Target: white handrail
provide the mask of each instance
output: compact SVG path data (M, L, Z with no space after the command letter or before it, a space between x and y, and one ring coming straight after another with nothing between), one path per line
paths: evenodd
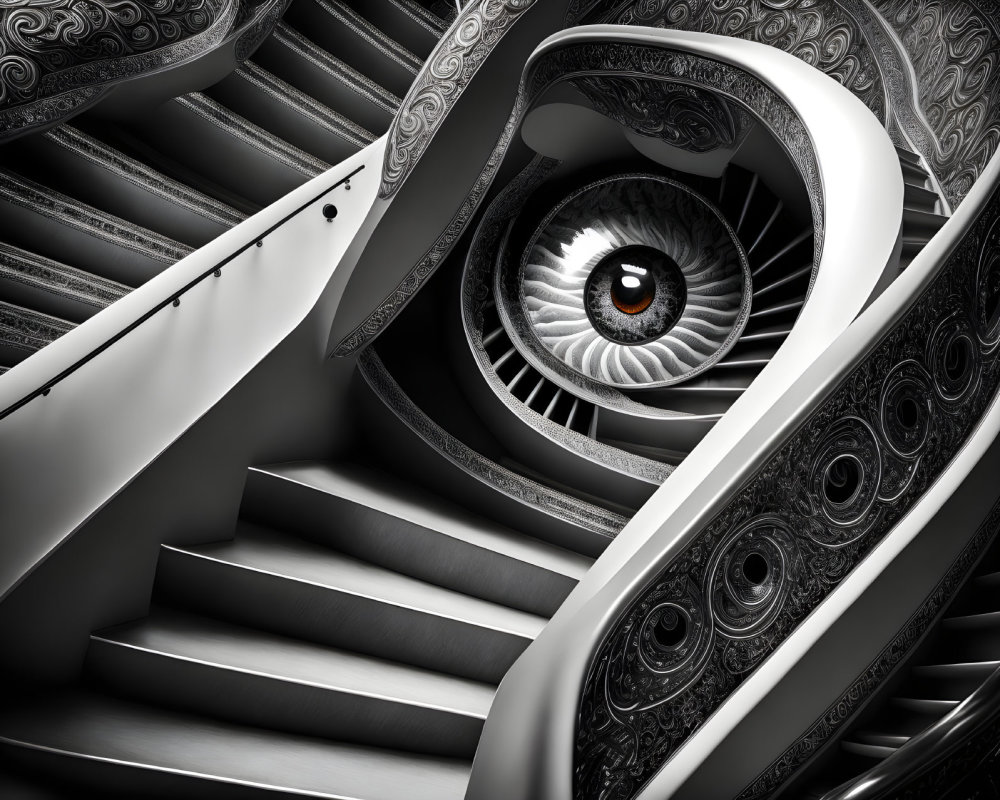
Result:
M0 408L6 408L57 380L49 395L36 397L0 421L0 600L233 388L310 313L322 297L328 301L328 325L351 270L340 261L365 224L375 203L385 145L384 137L201 248L18 365L0 379ZM196 279L250 242L261 241L224 265L219 278ZM319 195L361 166L366 167L352 178L350 193L342 187L318 199ZM328 223L321 210L327 202L338 206L336 220ZM170 303L150 317L148 313L176 296L181 301L176 307ZM316 363L322 363L322 347L317 344ZM82 360L83 366L64 374Z

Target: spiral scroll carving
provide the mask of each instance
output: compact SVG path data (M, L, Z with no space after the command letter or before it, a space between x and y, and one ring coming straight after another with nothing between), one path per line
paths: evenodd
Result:
M995 307L994 259L1000 203L997 191L924 293L854 369L843 377L827 400L809 415L769 460L750 477L739 492L661 572L625 606L599 647L581 699L575 777L577 798L630 799L753 671L893 528L957 453L1000 388L1000 359L991 315L968 310ZM711 639L710 656L698 649L673 671L684 676L681 684L655 678L643 663L639 638L629 634L651 624L654 610L667 604L693 604L692 597L707 608L721 609L699 623L693 615L685 633L695 642ZM773 602L759 618L750 614L748 587L733 569L755 551L757 589ZM642 705L623 709L620 697L633 695L642 687ZM758 525L770 534L746 535Z
M479 0L466 7L433 52L404 99L390 130L379 193L380 198L385 199L393 195L419 159L436 130L493 47L537 0Z
M97 2L85 0L29 0L29 2L5 2L0 7L0 108L5 108L59 91L69 78L67 71L92 62L122 58L148 52L177 42L206 30L219 13L221 7L211 0L176 0Z

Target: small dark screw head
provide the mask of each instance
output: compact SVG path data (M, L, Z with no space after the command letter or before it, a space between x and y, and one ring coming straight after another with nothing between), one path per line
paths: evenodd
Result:
M263 243L260 239L256 243L257 248L262 247Z
M43 397L49 395L51 390L50 388L45 388L41 393Z
M173 306L176 307L180 305L180 300L179 298L175 298L173 301Z
M351 185L349 181L346 181L344 187L347 191L351 190Z
M332 221L338 214L338 210L335 205L331 204L327 204L323 206L322 211L323 215L328 221Z
M221 269L216 269L214 272L214 276L218 278L219 277L221 277L222 273Z

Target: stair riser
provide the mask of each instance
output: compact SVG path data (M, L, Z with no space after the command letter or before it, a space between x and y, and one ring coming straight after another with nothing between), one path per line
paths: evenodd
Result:
M68 226L49 216L41 209L34 211L5 202L0 202L0 237L6 242L43 256L87 271L132 287L137 287L173 263L172 257L153 258L133 250L126 246L89 233L85 229Z
M23 746L0 740L0 754L21 768L38 775L58 775L73 798L91 797L106 800L174 800L180 798L223 800L273 800L277 798L302 799L302 795L294 792L228 783L201 776L173 773L136 765L85 758Z
M314 0L295 4L288 17L292 24L329 52L336 55L366 76L400 97L404 96L416 73L391 57L322 8Z
M147 138L166 154L237 195L245 198L259 206L266 206L288 193L321 171L309 174L282 162L242 139L232 135L223 127L207 120L173 101L163 105L157 112L156 118L146 132ZM198 142L197 147L191 145L192 139Z
M903 216L903 227L904 235L909 239L919 239L927 242L938 232L946 221L946 218L935 214L908 209L904 209Z
M449 757L472 758L482 729L483 720L463 715L259 675L129 647L93 638L87 656L87 667L91 674L128 697L205 713L239 723L344 741Z
M335 164L355 154L366 143L351 141L340 133L299 112L290 104L265 92L238 73L234 73L211 90L211 96L224 105L297 147L331 164Z
M260 472L250 471L242 508L243 517L259 522L274 525L358 558L437 585L534 614L551 616L576 584L573 579L456 539L366 506Z
M324 587L182 554L171 550L162 550L158 563L156 585L157 596L178 605L242 624L429 669L496 684L530 642L526 638L404 608Z
M393 39L421 58L426 58L437 43L439 38L426 24L421 24L415 14L411 15L406 13L401 5L388 0L364 0L354 8L362 9L366 18L372 22Z
M267 69L271 70L307 93L354 122L378 135L386 131L393 118L393 113L361 95L344 82L335 78L312 62L297 55L293 50L279 42L269 39L255 55L255 60Z

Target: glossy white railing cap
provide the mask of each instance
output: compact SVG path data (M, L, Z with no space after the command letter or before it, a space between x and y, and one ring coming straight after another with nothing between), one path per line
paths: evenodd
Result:
M533 54L532 61L566 44L608 41L663 48L714 59L745 71L783 97L809 133L819 167L825 212L824 245L813 288L791 334L758 378L635 516L581 582L538 639L516 663L502 685L484 732L470 786L468 800L570 799L575 729L583 682L601 637L620 609L676 553L687 544L786 432L791 414L765 416L854 319L897 267L904 189L895 149L884 128L868 108L847 89L792 55L758 43L708 34L617 26L583 26L549 37ZM822 380L795 387L791 408L807 407L828 384Z

